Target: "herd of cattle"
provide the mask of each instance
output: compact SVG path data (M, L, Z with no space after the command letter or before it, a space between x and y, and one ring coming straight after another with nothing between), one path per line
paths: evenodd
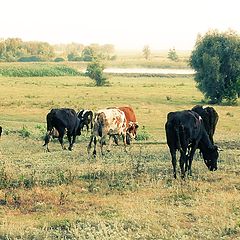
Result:
M135 113L131 107L127 106L121 107L111 107L99 110L95 112L88 110L82 110L77 113L74 109L66 108L53 109L46 115L47 125L47 132L44 141L47 151L49 151L48 145L51 138L57 138L64 150L63 138L66 133L69 144L68 150L72 150L74 144L77 136L81 135L81 132L85 126L87 131L91 130L90 141L87 148L89 157L91 148L93 141L94 145L93 155L96 157L96 150L97 140L99 139L101 153L103 156L103 147L106 143L106 138L109 137L108 152L113 140L118 146L118 137L122 136L125 152L126 150L126 144L130 145L131 141L136 138L138 126ZM199 149L206 165L210 171L217 170L218 149L214 144L213 137L219 117L217 113L213 107L203 107L198 105L189 110L178 111L168 113L165 127L167 142L172 159L173 171L174 176L176 179L176 155L177 149L180 153L180 161L181 177L184 177L186 172L191 176L191 168L192 162L196 149ZM2 133L2 128L0 125L0 138Z
M45 142L43 146L46 146L48 152L49 151L48 144L51 138L58 138L61 145L64 150L63 138L66 133L69 143L68 149L72 150L74 144L77 136L81 135L81 131L83 130L84 126L86 126L87 130L91 129L91 135L90 142L88 146L88 151L90 151L92 141L94 141L94 151L93 153L96 157L96 151L97 137L101 137L100 138L101 153L103 154L102 148L106 141L106 137L109 136L109 149L111 144L111 136L118 145L118 140L117 136L122 135L125 148L126 144L130 144L131 139L136 138L136 131L138 127L135 114L131 107L114 107L110 108L102 109L94 113L90 110L82 110L77 113L74 109L64 108L57 109L53 109L48 113L46 118L47 122L47 133L45 137Z

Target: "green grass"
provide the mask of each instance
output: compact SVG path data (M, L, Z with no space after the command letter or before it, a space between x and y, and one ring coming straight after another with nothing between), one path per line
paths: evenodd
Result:
M137 77L109 76L110 86L95 88L91 79L81 76L67 76L63 77L0 77L1 92L0 99L0 124L4 130L0 143L0 239L238 239L240 235L240 189L239 185L240 153L239 126L240 106L214 106L220 117L215 136L216 143L224 150L220 152L219 169L215 172L209 172L198 153L194 156L193 169L193 177L185 180L173 180L170 156L167 146L164 128L167 112L191 108L202 101L203 96L196 88L192 77L153 77ZM46 115L52 107L71 107L75 109L88 108L95 110L104 107L130 105L134 108L140 128L139 133L140 138L124 153L122 144L112 147L112 151L100 157L98 147L96 160L87 156L87 145L90 137L84 132L78 139L73 151L63 151L56 140L49 143L50 153L44 151L42 140L46 130Z
M73 67L66 64L54 63L48 64L50 63L0 63L0 76L9 77L41 77L50 76L54 77L61 76L77 76L82 74L78 71L79 70Z

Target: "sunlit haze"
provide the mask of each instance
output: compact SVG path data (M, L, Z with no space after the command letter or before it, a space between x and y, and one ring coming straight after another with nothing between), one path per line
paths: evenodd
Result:
M10 0L1 0L0 28L0 38L18 37L25 41L45 41L51 44L60 43L69 43L74 42L86 45L93 43L104 44L114 44L116 49L142 49L144 45L148 45L152 49L160 50L174 47L179 50L191 50L194 46L198 34L204 34L211 29L217 29L222 32L231 29L240 32L240 27L239 0L233 0L224 1L214 0L117 0Z

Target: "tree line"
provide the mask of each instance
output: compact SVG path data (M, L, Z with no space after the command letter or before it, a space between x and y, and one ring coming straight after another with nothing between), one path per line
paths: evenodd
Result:
M114 54L114 45L110 44L101 45L97 44L92 44L88 46L84 46L83 44L76 43L51 45L47 42L31 41L24 41L19 38L10 38L6 39L0 39L0 62L31 62L50 61L54 61L58 62L63 61L92 61L96 59L109 60L113 60L117 57Z

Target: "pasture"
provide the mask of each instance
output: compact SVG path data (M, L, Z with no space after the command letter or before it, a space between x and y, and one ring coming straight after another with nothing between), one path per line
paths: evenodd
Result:
M236 239L240 237L240 106L214 106L220 116L215 135L215 141L222 149L218 163L219 169L215 172L209 172L199 154L195 155L192 168L193 176L184 180L173 178L169 151L167 147L164 127L167 112L192 108L195 104L200 104L203 96L196 88L192 77L137 77L109 76L110 86L94 87L91 80L83 76L67 76L63 77L0 77L1 92L0 97L0 124L3 128L3 135L0 141L0 239ZM99 147L96 159L87 159L87 146L90 137L84 132L78 138L73 151L63 151L57 140L49 143L50 153L45 152L42 146L46 128L45 116L51 108L62 107L71 107L78 111L83 108L95 110L105 107L131 105L134 109L140 126L139 133L139 140L134 142L125 154L121 141L119 146L113 146L111 153L106 153L103 158L99 156Z

